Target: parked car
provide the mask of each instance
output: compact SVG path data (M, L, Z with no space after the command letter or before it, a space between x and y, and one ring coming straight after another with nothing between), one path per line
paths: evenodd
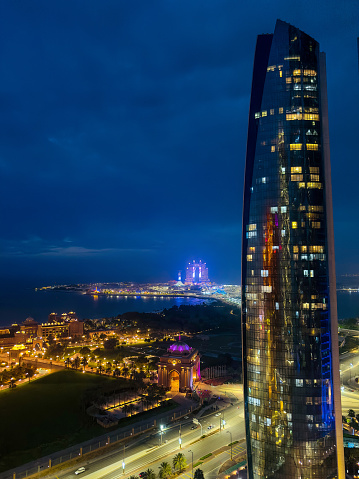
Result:
M77 475L81 473L85 472L85 467L81 467L79 468L75 471L75 475Z
M139 475L140 478L146 478L147 474L146 472L140 472Z

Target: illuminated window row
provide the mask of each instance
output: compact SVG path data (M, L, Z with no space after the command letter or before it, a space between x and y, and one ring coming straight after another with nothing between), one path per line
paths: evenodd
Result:
M318 182L309 182L307 183L303 182L299 182L298 184L299 188L304 188L306 187L310 189L316 189L314 188L321 189L323 188L322 183Z
M291 151L296 150L302 150L303 146L303 144L299 143L293 143L295 144L290 144L290 149ZM311 150L318 151L319 145L317 144L310 143L306 143L306 148L307 150Z
M319 121L319 114L311 113L287 113L286 115L286 119L287 121L298 120L302 120Z
M293 76L302 76L300 75L307 76L316 76L317 74L318 73L314 70L310 69L303 69L305 70L300 69L297 69L293 70Z

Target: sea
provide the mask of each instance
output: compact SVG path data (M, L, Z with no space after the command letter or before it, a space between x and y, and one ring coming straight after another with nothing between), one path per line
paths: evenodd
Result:
M171 297L115 296L101 295L95 296L83 294L79 292L73 292L50 290L37 290L33 287L23 285L11 286L1 285L0 292L0 327L22 322L28 317L32 317L38 322L45 322L52 311L59 314L66 312L75 311L80 319L92 319L115 316L129 311L146 312L161 311L165 308L170 308L175 305L179 306L183 304L197 305L207 301L201 298L185 297ZM354 317L359 317L359 292L348 292L338 291L338 319Z

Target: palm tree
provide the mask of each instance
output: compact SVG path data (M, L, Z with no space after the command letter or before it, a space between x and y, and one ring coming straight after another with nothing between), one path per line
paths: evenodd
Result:
M67 357L64 362L65 363L65 367L68 368L69 368L71 362L69 357Z
M76 356L73 363L73 367L76 369L78 369L80 365L81 361L79 356Z
M162 479L166 479L172 476L172 469L169 463L167 462L162 462L159 467L160 469L159 474L159 478Z
M122 372L125 377L126 379L129 371L129 370L126 366L122 369Z
M144 472L146 472L146 479L156 479L156 475L155 473L152 469L148 469Z
M184 454L180 453L178 453L173 459L173 466L175 469L178 468L180 472L186 468L187 464Z
M197 468L194 473L194 479L204 479L204 474L202 469Z
M88 361L86 357L83 357L81 361L81 365L83 366L83 370L85 370L86 366L88 365Z

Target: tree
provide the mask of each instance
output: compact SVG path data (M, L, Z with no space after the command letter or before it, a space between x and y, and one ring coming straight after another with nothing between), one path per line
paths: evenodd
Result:
M81 360L79 356L76 356L73 362L73 367L76 369L78 369L80 365L81 361Z
M83 370L85 370L86 366L88 365L88 361L86 357L83 357L81 360L81 365L83 366Z
M197 468L194 473L194 479L204 479L204 474L202 469Z
M68 368L69 368L71 361L69 357L67 357L64 362L65 363L65 367Z
M169 463L167 462L162 462L159 467L160 469L159 474L159 478L162 479L166 479L172 476L172 469Z
M114 350L117 344L118 340L116 338L112 338L107 340L104 342L104 349L109 350Z
M146 472L146 479L156 479L156 475L155 473L152 469L148 469L144 472Z
M89 349L86 345L85 347L82 347L79 352L80 352L80 354L84 356L87 355L91 354L91 352L90 347Z
M180 453L178 453L173 459L173 466L176 470L176 467L180 472L184 470L186 468L187 464L184 454Z

